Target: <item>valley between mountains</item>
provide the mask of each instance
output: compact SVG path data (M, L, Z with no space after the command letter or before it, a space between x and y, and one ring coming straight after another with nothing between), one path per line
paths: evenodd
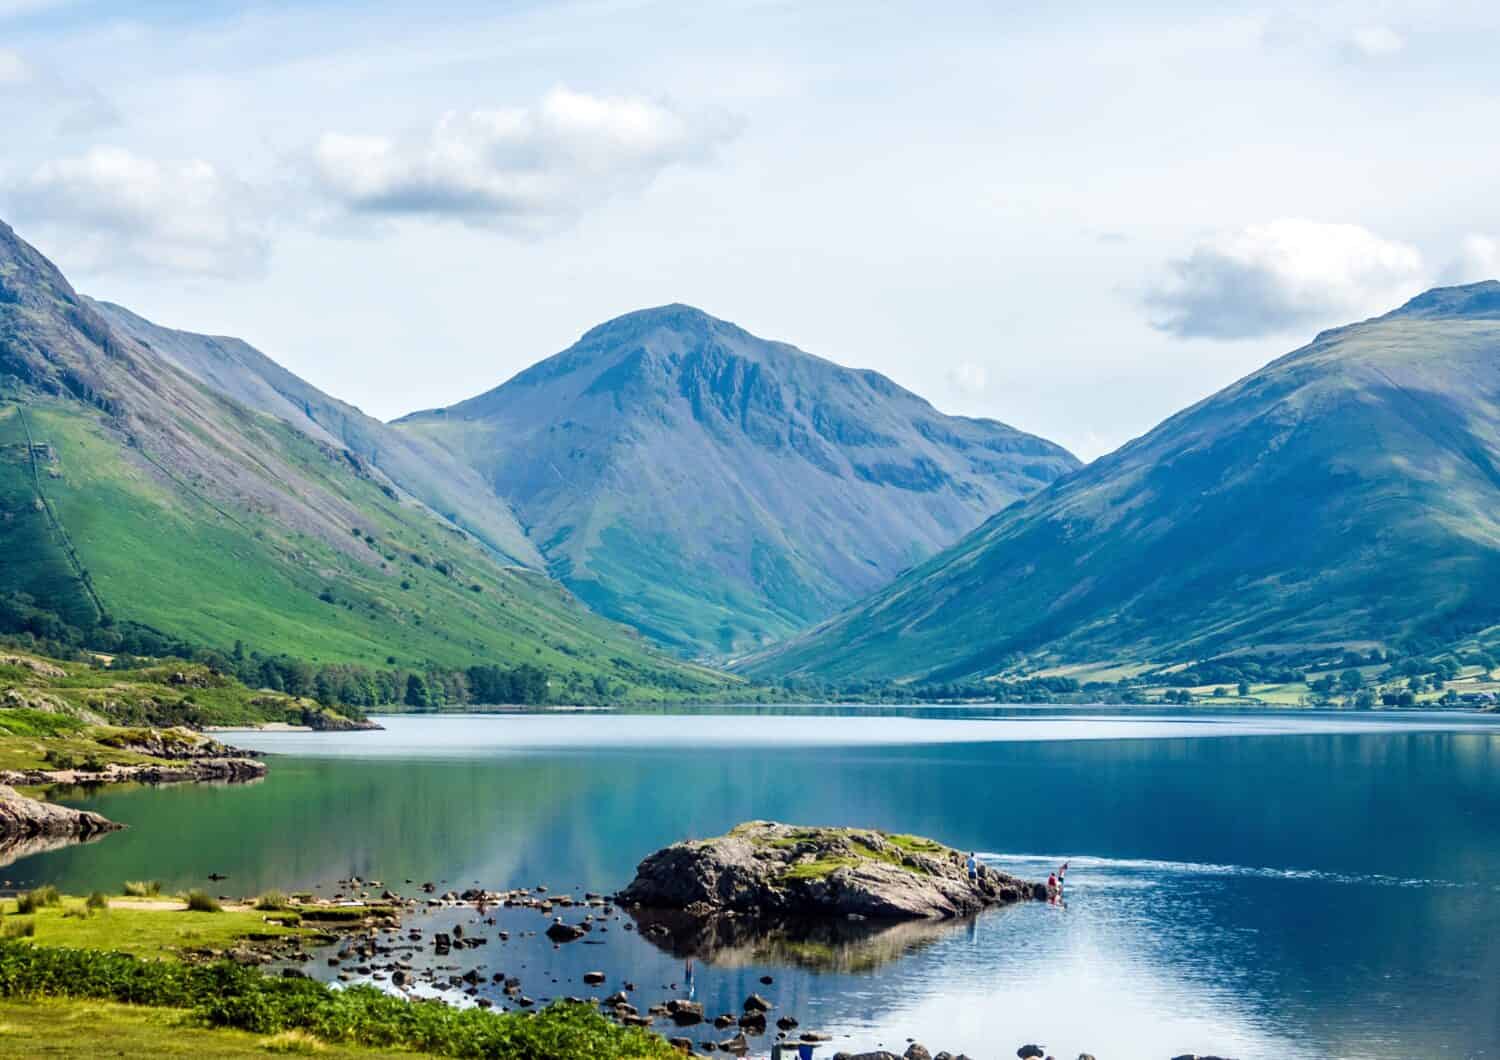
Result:
M476 703L472 667L543 677L545 701L762 697L768 688L986 688L986 682L1061 680L1054 690L1200 669L1208 680L1354 666L1378 682L1402 656L1421 656L1427 674L1444 653L1483 676L1500 613L1500 283L1434 290L1381 317L1328 332L1090 464L1009 423L948 415L877 373L841 366L682 304L646 309L607 322L485 394L384 423L319 390L243 340L179 331L78 293L43 254L0 224L0 632L45 649L209 655L254 685L271 659L419 676L422 687L359 693L351 705Z

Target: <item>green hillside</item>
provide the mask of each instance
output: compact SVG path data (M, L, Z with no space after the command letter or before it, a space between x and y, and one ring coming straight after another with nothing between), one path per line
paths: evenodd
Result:
M633 312L592 329L570 348L539 363L494 390L448 408L413 414L392 425L411 438L437 443L475 468L518 513L554 575L600 613L625 622L686 654L722 656L766 644L830 615L962 536L990 513L1079 466L1063 448L996 421L949 416L877 373L846 368L782 343L768 341L689 306L671 305Z
M1235 651L1274 655L1323 647L1404 647L1420 651L1457 641L1500 620L1500 282L1431 291L1391 314L1330 332L1167 421L1141 438L996 515L963 541L825 625L747 662L749 674L949 680L1091 660L1183 662Z
M500 563L481 541L392 486L357 454L311 437L285 421L250 410L178 371L138 341L113 329L77 296L47 261L0 225L0 480L6 553L0 564L0 595L22 594L73 624L92 624L90 586L111 623L139 623L198 645L229 651L238 641L256 651L319 661L405 667L535 664L568 685L609 688L623 695L705 694L733 686L729 678L649 651L633 632L597 617L544 575Z

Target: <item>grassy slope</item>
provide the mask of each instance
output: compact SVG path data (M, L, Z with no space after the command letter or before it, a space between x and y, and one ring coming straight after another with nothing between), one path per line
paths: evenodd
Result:
M350 449L385 473L394 483L475 534L505 556L538 570L544 562L509 510L474 471L436 447L421 445L413 438L318 390L251 346L238 339L202 335L160 327L116 305L90 302L112 325L149 344L158 354L200 381L247 406L288 422L308 436Z
M410 665L532 664L575 679L608 678L630 695L707 694L738 684L734 679L652 653L631 631L596 617L546 577L504 565L471 535L393 488L358 453L300 431L284 420L254 411L179 370L139 339L110 325L41 254L0 223L0 406L15 405L0 423L0 531L9 547L0 568L0 592L42 587L41 601L78 603L56 552L69 538L110 616L156 627L169 634L227 650L239 639L252 649L318 660ZM40 477L13 441L26 424L37 442L50 448ZM36 477L63 533L40 518L25 483Z
M256 691L199 665L178 662L132 670L109 670L74 662L57 662L0 647L0 729L0 769L23 770L53 767L45 760L49 752L81 761L93 757L105 763L145 764L156 760L115 745L142 726L190 723L197 725L228 725L278 722L301 723L305 711L319 712L336 721L339 713L325 710L312 701L277 693Z
M114 618L139 621L194 641L225 648L242 639L261 651L282 652L317 661L426 663L456 666L495 661L531 662L552 670L606 675L641 691L662 675L713 688L724 684L714 673L656 657L623 630L594 616L536 573L494 565L477 544L386 495L373 484L343 473L324 451L284 424L264 419L259 424L298 471L361 513L357 528L376 539L357 560L310 534L289 533L276 519L243 510L229 519L215 511L214 501L187 485L162 479L131 459L105 424L66 403L40 401L27 408L33 435L50 443L58 455L43 488ZM30 552L60 587L69 575L39 518L27 538L17 535L18 552ZM26 469L10 463L0 468L0 478L15 492L24 491ZM452 576L437 572L438 561L449 565ZM333 604L319 597L331 589Z
M1500 579L1500 313L1489 306L1489 288L1469 288L1471 314L1403 312L1330 333L1164 423L1149 434L994 517L968 538L823 627L750 661L750 675L809 674L825 677L955 678L1000 673L1019 662L1186 660L1234 648L1389 643L1413 636L1449 642L1500 617L1492 588Z

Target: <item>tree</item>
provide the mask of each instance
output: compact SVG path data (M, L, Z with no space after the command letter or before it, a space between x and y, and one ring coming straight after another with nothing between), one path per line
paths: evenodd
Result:
M408 676L405 694L403 702L407 706L419 708L425 708L431 706L431 698L424 676L415 672Z
M1247 681L1241 680L1237 686L1237 694L1242 697L1248 696L1250 693L1250 686Z
M1352 667L1342 672L1339 680L1340 686L1347 692L1356 692L1364 687L1364 677L1361 671Z

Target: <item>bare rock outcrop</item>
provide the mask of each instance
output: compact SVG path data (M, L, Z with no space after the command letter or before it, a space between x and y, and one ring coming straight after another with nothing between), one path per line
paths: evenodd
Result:
M86 839L124 827L96 813L77 810L29 798L7 786L0 785L0 840L26 840L52 838L69 838Z
M702 917L721 913L856 916L872 919L950 918L972 914L990 906L1046 897L1045 886L981 867L974 877L968 875L965 855L932 840L865 829L801 827L757 820L739 826L723 837L673 844L642 860L632 883L618 895L619 902L656 909L679 909Z

